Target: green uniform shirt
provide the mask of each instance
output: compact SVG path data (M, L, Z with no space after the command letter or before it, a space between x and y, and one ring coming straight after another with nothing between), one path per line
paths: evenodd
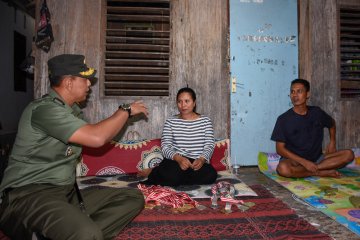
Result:
M61 98L55 91L51 90L49 94L42 98L31 102L25 109L21 117L16 138L2 182L0 186L0 192L9 187L14 188L30 184L41 184L64 185L73 184L75 180L75 168L82 149L79 145L68 143L68 140L76 130L85 125L80 107L76 104L71 107L63 102Z

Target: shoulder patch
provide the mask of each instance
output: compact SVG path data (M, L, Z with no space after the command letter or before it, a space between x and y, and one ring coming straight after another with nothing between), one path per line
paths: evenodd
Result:
M54 97L53 100L53 102L58 104L64 106L65 104L62 100L56 97Z

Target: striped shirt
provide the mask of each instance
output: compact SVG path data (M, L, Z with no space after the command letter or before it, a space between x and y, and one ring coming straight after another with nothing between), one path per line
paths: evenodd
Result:
M177 117L167 119L164 125L161 141L162 152L165 158L172 159L175 154L179 154L185 157L189 158L196 159L202 156L209 162L213 152L215 143L212 122L208 117L204 116L200 116L197 120L187 120L181 119Z

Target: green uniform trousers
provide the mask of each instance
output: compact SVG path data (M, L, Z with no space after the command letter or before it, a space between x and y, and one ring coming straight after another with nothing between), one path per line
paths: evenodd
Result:
M13 240L19 240L30 239L33 232L41 233L45 237L54 240L71 240L112 239L143 209L144 203L144 198L141 192L136 189L120 188L91 187L81 191L86 209L86 213L82 212L79 207L79 203L74 186L57 186L41 184L33 184L13 189L5 195L0 206L0 229Z

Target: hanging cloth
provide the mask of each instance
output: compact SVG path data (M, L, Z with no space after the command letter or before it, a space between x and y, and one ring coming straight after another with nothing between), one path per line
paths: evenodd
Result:
M40 19L38 27L38 31L37 31L35 43L37 47L45 51L47 53L50 49L51 44L54 40L52 29L52 27L50 23L50 13L46 3L46 0L44 0L40 10Z

